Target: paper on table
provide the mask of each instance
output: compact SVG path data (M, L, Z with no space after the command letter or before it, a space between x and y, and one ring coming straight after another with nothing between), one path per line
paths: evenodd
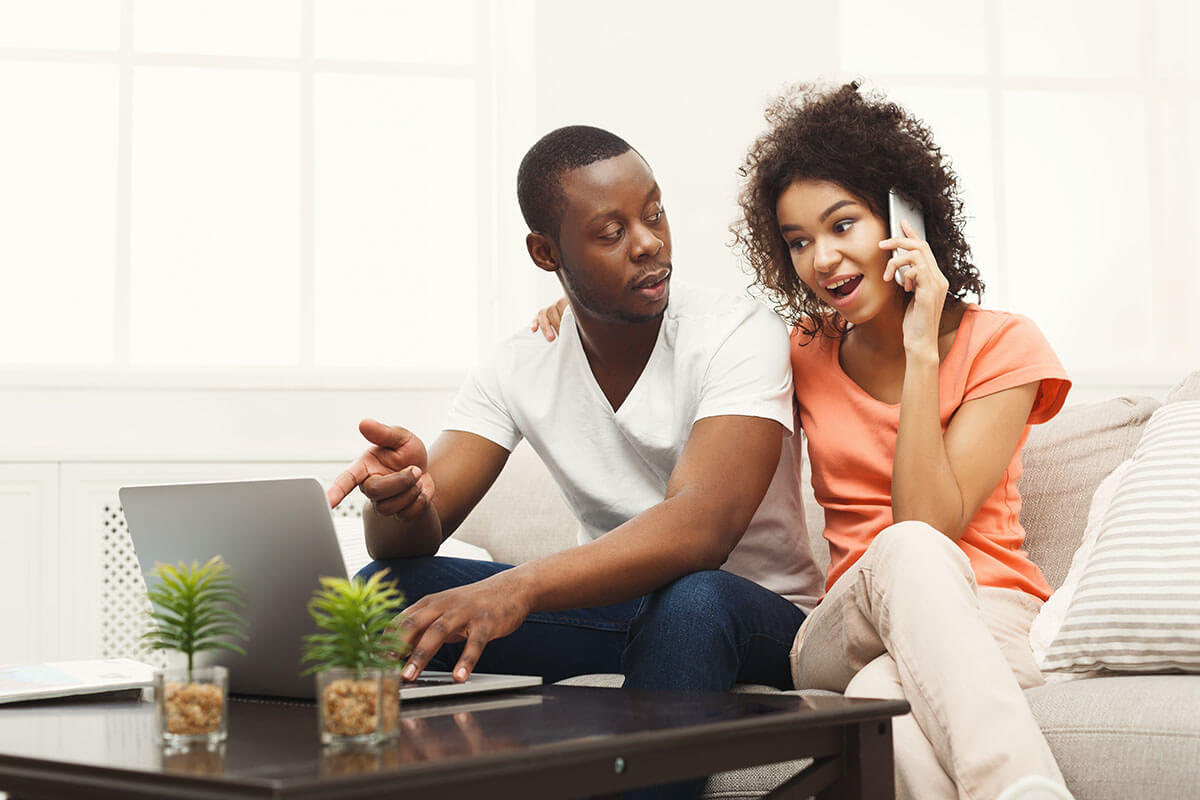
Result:
M0 704L29 700L91 694L150 686L153 681L154 667L141 662L122 658L114 659L66 661L25 664L0 665Z

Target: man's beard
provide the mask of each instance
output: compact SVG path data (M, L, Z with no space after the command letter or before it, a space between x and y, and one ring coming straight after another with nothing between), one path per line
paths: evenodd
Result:
M573 274L573 269L564 263L560 268L559 273L566 289L574 300L585 310L593 316L608 322L617 322L629 324L639 324L653 321L664 316L666 305L656 312L648 314L638 314L604 306L585 283L576 281Z

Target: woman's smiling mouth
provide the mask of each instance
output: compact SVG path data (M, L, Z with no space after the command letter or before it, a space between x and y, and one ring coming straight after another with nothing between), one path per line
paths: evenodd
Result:
M858 275L846 276L836 279L825 285L825 289L829 294L833 296L835 306L845 305L843 301L848 300L855 292L862 282L863 275L859 274Z

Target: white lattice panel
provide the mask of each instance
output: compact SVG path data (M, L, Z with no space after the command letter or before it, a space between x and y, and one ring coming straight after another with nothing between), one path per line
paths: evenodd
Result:
M102 656L106 658L133 658L162 667L167 666L163 654L152 653L142 645L141 638L147 627L147 614L150 607L146 586L127 527L123 512L114 497L100 508L102 530L101 549L101 613L102 627L101 638Z
M346 497L332 513L335 519L342 518L361 518L364 499L359 491L355 490L353 493Z

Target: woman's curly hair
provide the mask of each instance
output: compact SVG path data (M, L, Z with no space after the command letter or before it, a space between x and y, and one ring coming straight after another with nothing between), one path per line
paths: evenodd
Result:
M887 194L892 188L918 203L923 214L928 243L949 284L947 305L971 293L981 297L984 287L962 232L963 220L957 175L932 138L931 129L904 109L876 94L864 94L852 83L831 90L804 83L793 86L766 109L769 131L753 143L739 172L746 179L738 198L744 217L731 227L734 248L778 312L810 337L820 334L837 338L847 331L846 321L825 304L798 278L777 221L776 204L781 194L797 179L835 182L865 202L872 211L887 220Z

